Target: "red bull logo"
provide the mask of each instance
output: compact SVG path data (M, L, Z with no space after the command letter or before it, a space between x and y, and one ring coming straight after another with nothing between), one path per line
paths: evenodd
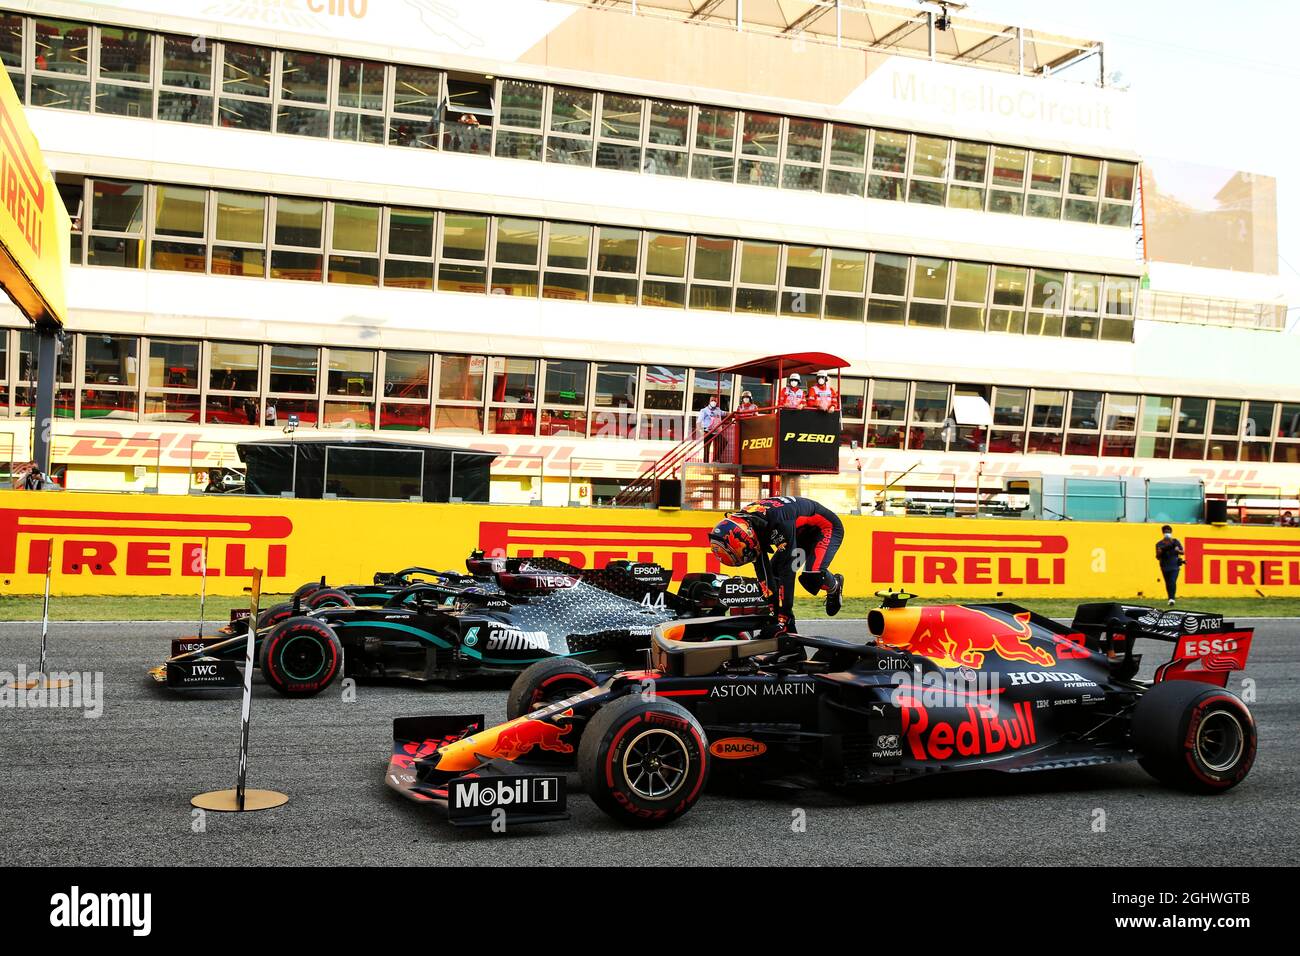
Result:
M573 753L574 747L562 740L573 728L570 723L562 727L545 721L525 719L508 725L498 736L491 754L493 756L508 760L514 760L535 748L558 753Z
M919 531L872 531L871 581L881 584L972 585L1058 585L1066 583L1066 554L1069 543L1065 535L986 534L942 533Z
M479 525L479 547L487 557L548 557L561 560L580 568L602 569L612 560L630 559L639 563L657 563L671 570L673 579L679 580L690 570L703 570L716 573L720 570L719 560L711 552L707 527L677 527L660 525L632 524L517 523L482 520Z
M908 706L901 708L901 729L912 758L918 761L946 761L958 758L982 756L994 756L1037 744L1037 739L1032 710L1029 701L1013 704L1010 717L1003 717L993 706L969 706L965 708L966 719L958 721L936 720L926 708Z
M25 573L44 575L50 558L51 540L55 548L55 572L66 575L172 576L177 558L181 576L202 576L206 559L208 577L252 577L253 567L262 567L267 577L286 576L287 544L266 544L251 556L248 544L286 539L294 528L290 518L277 515L216 515L20 509L0 508L0 575L18 573L21 558Z
M1213 538L1190 536L1185 540L1185 582L1189 585L1208 583L1260 587L1300 586L1300 537L1276 538Z
M958 605L895 608L881 611L883 626L879 639L883 643L926 657L944 668L967 667L978 669L983 666L986 654L991 653L1007 661L1019 661L1045 667L1055 666L1057 660L1045 649L1032 643L1033 631L1029 622L1030 612L1017 613L1009 619L995 613Z
M526 716L454 742L441 749L437 767L439 771L462 772L472 769L484 760L497 758L512 761L536 749L563 754L572 753L575 747L564 739L573 729L572 723L561 726L549 721L571 717L573 713L571 709L543 720L534 715Z

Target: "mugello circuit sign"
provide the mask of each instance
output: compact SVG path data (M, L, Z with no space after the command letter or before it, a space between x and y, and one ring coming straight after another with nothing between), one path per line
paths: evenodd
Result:
M36 594L43 591L45 568L52 565L54 594L197 594L205 566L209 594L239 595L255 568L264 571L264 592L284 592L321 576L336 584L370 581L374 573L415 565L462 570L468 552L479 547L490 556L551 556L585 569L621 559L662 564L677 580L690 571L721 571L708 547L707 533L720 516L715 512L305 500L227 496L184 496L0 491L0 594ZM852 596L868 596L883 588L903 588L927 596L987 597L1030 602L1036 596L1163 599L1162 581L1153 554L1158 528L1152 525L875 517L844 515L845 541L834 563ZM1187 562L1181 593L1190 596L1300 595L1300 529L1187 527L1175 529L1185 544Z

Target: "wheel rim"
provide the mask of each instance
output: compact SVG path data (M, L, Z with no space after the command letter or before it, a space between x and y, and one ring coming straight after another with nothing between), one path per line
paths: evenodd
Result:
M1245 732L1237 716L1227 711L1220 710L1207 715L1198 726L1195 745L1198 757L1204 766L1213 772L1224 772L1233 768L1240 758L1245 747Z
M667 800L684 785L688 775L690 756L682 740L673 733L660 729L650 729L642 732L629 743L622 760L623 776L631 790L643 800Z
M317 677L326 667L326 655L322 646L316 638L306 635L298 635L288 639L280 653L281 666L287 678L297 682L307 682Z

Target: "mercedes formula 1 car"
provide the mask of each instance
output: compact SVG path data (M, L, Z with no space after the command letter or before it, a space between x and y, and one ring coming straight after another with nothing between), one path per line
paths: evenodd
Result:
M276 604L259 612L257 626L260 631L304 610L312 611L335 607L386 605L399 595L402 601L415 602L417 593L424 603L435 603L440 597L443 604L452 605L462 593L471 588L483 593L499 593L494 574L505 567L505 560L485 558L481 551L476 551L465 561L468 573L419 567L409 567L397 572L375 572L372 583L337 586L328 585L324 578L304 584L294 591L289 601ZM250 612L246 607L231 609L229 623L219 630L219 634L246 634L246 626L243 622Z
M509 696L506 723L485 729L482 715L397 718L386 783L412 800L443 808L453 823L529 822L565 818L569 778L574 772L598 807L631 826L658 826L683 815L699 799L709 778L850 788L973 769L1025 772L1135 760L1165 784L1205 793L1223 792L1244 779L1256 755L1256 727L1246 704L1225 688L1230 671L1244 668L1253 632L1214 615L1111 604L1082 604L1068 627L1011 603L908 607L905 595L891 595L869 615L867 643L791 634L765 638L762 618L733 616L660 623L654 630L651 667L601 677L575 659L555 658L536 663L519 675ZM1156 670L1152 681L1138 680L1137 641L1172 642L1173 657Z
M469 570L480 577L492 573L494 581L414 583L393 592L383 604L364 606L352 603L304 609L303 605L321 592L301 595L274 618L255 630L255 660L266 682L286 696L312 696L329 686L337 677L448 680L477 675L515 675L534 663L555 658L580 660L592 671L612 672L644 658L654 624L731 609L749 609L764 603L757 581L699 573L687 574L676 592L669 592L670 573L658 565L616 560L601 570L584 570L550 558L499 559L490 570L479 565L483 558L471 557ZM178 690L242 686L248 627L232 623L228 632L211 637L174 639L171 658L150 672L156 681Z

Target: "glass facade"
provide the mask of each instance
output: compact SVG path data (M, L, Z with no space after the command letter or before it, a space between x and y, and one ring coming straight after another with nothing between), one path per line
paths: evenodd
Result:
M1 12L2 55L19 95L32 106L281 134L694 179L1128 227L1133 219L1136 165L1127 161L1063 154L705 104L694 104L500 77L472 77L432 68L205 39Z

